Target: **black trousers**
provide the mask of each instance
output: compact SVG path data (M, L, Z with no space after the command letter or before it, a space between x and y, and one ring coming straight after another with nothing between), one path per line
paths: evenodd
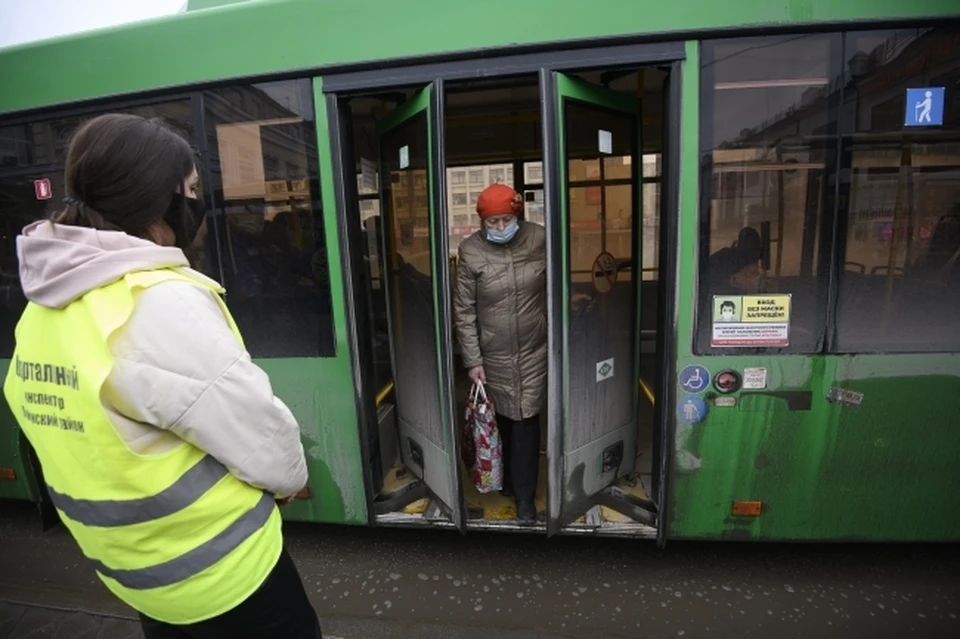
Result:
M539 474L540 442L540 420L539 415L519 420L513 420L497 415L497 425L500 431L503 448L504 470L503 486L507 489L512 490L517 500L534 502Z
M276 566L259 589L235 608L217 617L198 623L180 626L165 623L140 615L142 628L147 639L322 639L321 630L317 616L308 599L299 574L292 559L284 548Z

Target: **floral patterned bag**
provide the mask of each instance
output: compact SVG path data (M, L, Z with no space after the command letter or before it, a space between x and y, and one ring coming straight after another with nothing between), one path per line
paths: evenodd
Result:
M466 405L464 435L464 461L472 470L473 479L476 489L481 493L488 493L501 490L503 473L502 445L499 431L497 427L493 402L488 397L482 383L475 383L468 394ZM468 454L473 459L471 464L468 460Z

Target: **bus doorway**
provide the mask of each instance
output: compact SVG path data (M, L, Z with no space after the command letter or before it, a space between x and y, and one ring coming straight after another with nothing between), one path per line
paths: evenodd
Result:
M536 75L504 79L444 83L337 99L345 168L343 186L354 285L358 388L369 389L358 397L374 521L382 525L428 525L480 529L652 536L655 532L656 448L653 396L656 386L660 160L663 136L661 120L666 71L649 69L564 75L554 87ZM455 333L452 300L460 243L483 230L476 209L479 193L495 182L509 185L523 196L523 223L543 226L550 245L545 280L550 351L551 382L542 402L535 524L520 524L512 496L478 492L458 453L464 406L470 383ZM543 101L548 99L559 107L545 126ZM550 197L555 198L555 219L546 217ZM559 176L545 176L546 166L558 166ZM552 148L558 164L543 162Z

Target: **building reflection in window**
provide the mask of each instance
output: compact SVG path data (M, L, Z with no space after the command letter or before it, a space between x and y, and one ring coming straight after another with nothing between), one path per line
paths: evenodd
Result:
M207 126L209 169L216 188L215 208L218 222L211 241L218 242L223 280L228 292L228 301L254 357L304 357L334 354L333 329L318 177L318 163L312 94L307 79L213 90L203 94Z
M153 104L119 108L106 107L100 111L0 127L0 358L10 358L14 347L14 329L27 303L20 285L16 240L23 227L37 220L46 218L59 209L65 193L64 164L69 143L77 129L85 122L105 113L128 113L162 120L192 143L194 136L189 100L184 99ZM35 181L50 180L50 199L38 199L35 190ZM196 257L201 257L199 251L193 251Z
M831 141L828 134L835 129L836 108L831 99L840 40L838 36L814 35L742 39L705 44L702 62L701 139L704 167L701 208L701 248L698 351L711 351L712 296L760 293L791 294L792 310L788 352L816 352L822 345L828 286L822 276L829 271L829 259L821 259L821 234L825 231L823 209L827 194Z
M960 333L957 329L960 312L960 28L850 33L845 40L847 67L843 103L844 138L840 209L847 233L837 317L836 348L842 351L865 352L960 351ZM906 126L908 111L916 105L907 104L907 89L931 87L944 89L943 122L932 126Z

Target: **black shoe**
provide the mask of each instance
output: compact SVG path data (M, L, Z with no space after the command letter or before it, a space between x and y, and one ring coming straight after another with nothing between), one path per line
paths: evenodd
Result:
M536 522L536 509L534 503L529 501L517 501L517 509L518 519L520 523L531 524Z
M506 498L513 498L514 496L512 489L506 487L502 489L501 488L500 495Z

